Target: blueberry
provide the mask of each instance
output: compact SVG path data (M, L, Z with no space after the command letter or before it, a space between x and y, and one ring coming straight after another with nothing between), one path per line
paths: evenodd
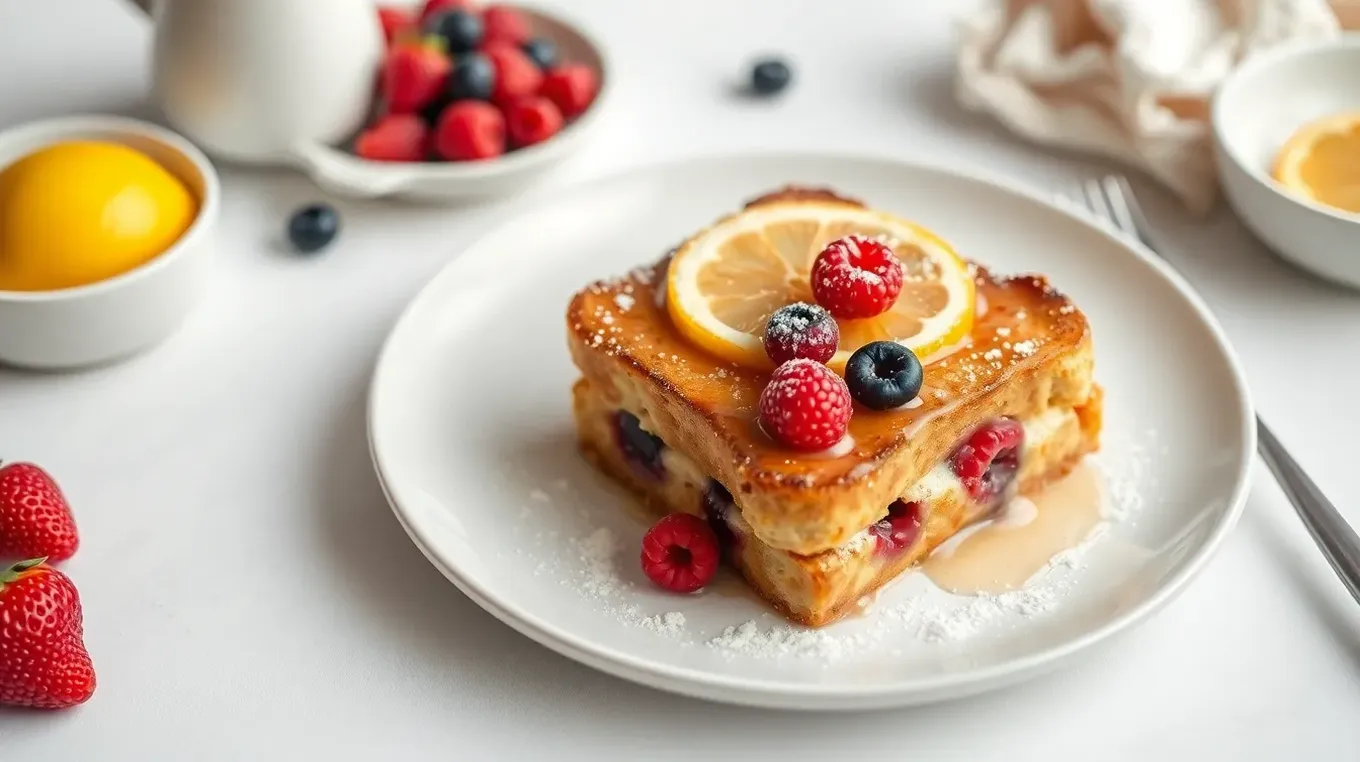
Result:
M763 95L772 95L785 89L790 83L792 76L789 66L783 61L779 59L764 59L757 62L753 67L751 73L751 87L757 93Z
M425 31L443 39L448 53L459 54L475 50L482 41L484 34L484 26L480 16L464 11L453 10L432 16L425 24Z
M448 96L453 100L471 99L482 100L489 100L495 88L496 71L490 60L482 53L470 53L459 58L451 70L448 77L447 88Z
M541 69L545 70L556 66L559 61L559 52L555 43L545 38L534 38L523 44L523 52Z
M642 428L640 420L632 414L625 411L619 411L615 417L615 431L617 443L626 458L635 468L645 475L658 479L664 478L665 472L662 456L665 445L661 439Z
M853 353L845 368L845 378L853 399L874 410L885 410L905 405L919 394L923 381L923 368L917 356L909 349L893 341L877 341L865 345Z
M340 230L340 219L336 210L327 204L319 203L300 208L290 219L288 225L288 237L294 247L301 252L310 253L316 252L324 248L334 240Z
M735 504L731 494L724 486L715 480L710 479L707 486L702 499L704 512L710 526L719 540L721 550L727 551L735 547L737 538L728 521L732 511L736 510Z
M777 366L792 359L808 358L820 363L826 363L836 354L839 338L838 325L829 312L819 305L800 302L780 307L767 321L763 342L767 356Z

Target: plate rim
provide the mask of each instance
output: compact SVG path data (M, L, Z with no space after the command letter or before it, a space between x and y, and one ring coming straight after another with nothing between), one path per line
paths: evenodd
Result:
M584 179L564 188L527 194L488 221L487 225L415 293L394 322L377 355L366 400L366 430L370 456L384 496L404 530L423 555L463 593L502 622L550 650L608 674L662 690L719 702L772 708L826 711L917 705L972 695L1014 684L1057 667L1149 619L1182 592L1213 557L1244 512L1257 440L1254 407L1241 362L1220 323L1191 283L1139 241L1127 239L1009 177L939 163L864 152L763 150L701 154L639 164ZM843 686L818 683L789 684L702 671L644 658L593 642L564 631L515 605L507 605L438 557L405 515L384 466L375 432L379 393L396 338L436 287L469 266L464 254L527 214L572 190L580 191L693 168L695 164L723 165L745 162L804 162L873 164L889 172L937 173L987 186L1042 206L1096 232L1134 256L1164 280L1188 304L1212 338L1227 366L1237 401L1239 432L1238 466L1226 509L1198 550L1147 599L1102 625L1055 646L990 666L870 686Z

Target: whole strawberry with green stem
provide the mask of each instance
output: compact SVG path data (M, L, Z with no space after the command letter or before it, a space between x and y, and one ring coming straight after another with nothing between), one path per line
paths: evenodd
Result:
M54 562L67 560L78 550L79 540L75 521L66 499L56 482L46 471L30 463L12 463L0 467L0 561L38 557L44 557Z
M0 704L41 709L64 709L84 703L93 695L96 685L95 673L83 640L83 615L78 593L70 579L57 569L47 566L41 557L21 562L0 571Z

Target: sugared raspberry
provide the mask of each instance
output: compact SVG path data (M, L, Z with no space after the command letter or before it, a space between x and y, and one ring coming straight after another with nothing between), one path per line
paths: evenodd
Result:
M792 359L805 358L821 363L826 363L835 355L839 340L839 331L835 320L827 310L817 305L799 302L781 307L767 320L763 341L766 354L776 366Z
M877 550L886 554L893 554L906 549L913 545L920 534L923 520L921 503L897 500L889 508L889 515L868 529L878 540Z
M661 587L674 592L689 593L700 589L710 581L716 572L720 561L720 549L718 541L709 525L703 518L685 513L675 513L662 518L643 537L640 558L642 569L649 579Z
M556 134L562 129L564 121L558 109L547 99L539 97L529 97L513 102L505 108L507 128L512 144L518 148L542 142Z
M782 443L799 450L812 451L827 449L839 442L846 433L852 412L851 396L844 381L827 367L813 360L804 358L788 361L776 369L759 399L760 422L766 433Z
M817 257L811 270L811 287L817 302L839 319L856 319L872 317L887 311L896 300L901 290L903 275L902 265L889 246L879 241L856 235L851 235L829 243Z
M588 108L596 96L599 88L599 80L594 70L583 64L563 64L548 71L538 92L553 101L567 119L576 118Z
M980 427L962 444L953 452L950 466L974 501L983 501L999 497L1012 482L1018 470L1020 452L1024 438L1024 429L1016 420L1002 417Z
M487 159L501 155L506 149L506 125L504 117L496 107L486 102L466 100L457 102L449 106L440 115L434 138L435 151L442 158L455 161Z

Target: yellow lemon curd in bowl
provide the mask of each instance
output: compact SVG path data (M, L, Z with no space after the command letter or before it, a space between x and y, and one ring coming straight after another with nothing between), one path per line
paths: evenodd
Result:
M119 143L92 140L57 143L38 150L0 170L0 291L50 291L93 284L134 270L169 249L189 228L198 214L199 201L182 181L144 153Z

